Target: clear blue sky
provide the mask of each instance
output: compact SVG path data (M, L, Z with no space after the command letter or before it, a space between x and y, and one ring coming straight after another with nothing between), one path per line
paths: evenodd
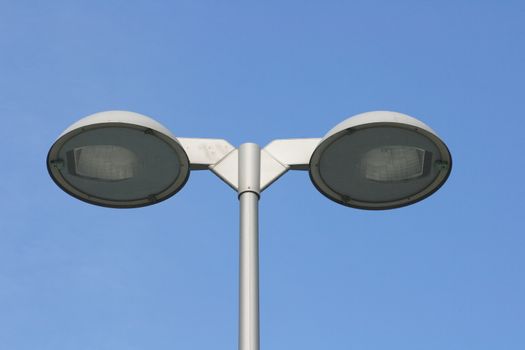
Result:
M261 345L263 350L317 349L394 350L521 350L525 348L525 313L524 160L525 2L521 1L149 1L50 1L0 0L0 146L4 153L0 181L0 348L7 350L43 350L236 349L237 341L238 204L236 194L210 172L192 173L186 187L172 199L143 209L119 210L91 206L66 195L49 179L44 162L48 149L60 132L79 118L100 111L118 109L140 112L155 118L179 136L225 138L235 145L250 141L263 146L274 138L321 137L334 125L348 116L371 110L394 110L417 117L437 131L450 147L455 162L451 178L439 192L414 206L388 211L371 212L338 206L316 191L305 172L288 173L263 194L261 201Z

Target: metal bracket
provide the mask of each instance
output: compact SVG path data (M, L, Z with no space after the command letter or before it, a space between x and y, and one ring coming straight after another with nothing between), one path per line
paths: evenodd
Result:
M231 152L225 157L215 164L209 166L209 169L222 180L236 191L238 191L238 160L239 158L238 153L239 153L237 148Z
M190 164L190 170L207 170L212 165L216 164L228 154L236 148L225 140L221 139L195 138L183 138L177 137L177 139L180 143L188 156Z
M210 170L236 191L239 191L239 165L238 167L239 159L239 153L237 149L230 153L216 164L209 166ZM260 190L261 192L286 172L289 168L289 167L279 162L264 150L261 150L260 157Z
M221 139L211 139L177 138L188 155L191 170L204 170L209 169L233 189L239 191L239 150L226 141ZM321 140L320 138L308 138L306 139L287 139L275 140L268 144L265 148L260 151L260 190L261 192L269 186L289 170L308 170L310 158L313 152Z
M322 138L301 138L297 139L279 139L271 142L263 149L271 155L278 161L293 170L308 170L311 156Z

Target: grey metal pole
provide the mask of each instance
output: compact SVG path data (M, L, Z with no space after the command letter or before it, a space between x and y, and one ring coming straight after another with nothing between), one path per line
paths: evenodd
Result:
M239 148L239 189L238 189L240 205L240 272L239 299L239 350L259 350L259 277L258 254L258 203L260 192L260 149L258 145L251 143L244 143Z

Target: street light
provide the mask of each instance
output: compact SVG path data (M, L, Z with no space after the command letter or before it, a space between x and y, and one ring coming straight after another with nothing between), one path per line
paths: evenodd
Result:
M387 209L409 205L425 198L435 192L446 180L450 173L451 156L446 146L431 128L416 119L399 113L379 111L360 114L344 121L332 129L319 143L310 160L310 176L317 189L329 198L341 204L362 209Z
M145 206L165 199L176 193L185 183L189 175L189 161L183 148L171 132L154 120L136 113L120 111L98 113L84 118L75 123L63 132L50 150L48 156L48 170L56 184L71 195L89 203L109 207L124 208Z
M439 189L449 176L452 164L451 156L446 146L432 129L416 119L400 113L385 111L363 113L343 121L326 134L325 138L286 139L273 141L261 150L257 144L246 143L236 148L223 139L178 138L156 121L140 114L123 111L107 111L88 116L73 124L61 134L48 153L47 166L50 175L57 185L72 196L95 205L118 208L130 208L150 205L169 198L184 186L191 170L210 170L238 192L240 204L240 253L239 350L259 350L258 201L262 191L289 170L308 170L313 184L325 196L343 205L364 209L389 209L409 205L425 198Z

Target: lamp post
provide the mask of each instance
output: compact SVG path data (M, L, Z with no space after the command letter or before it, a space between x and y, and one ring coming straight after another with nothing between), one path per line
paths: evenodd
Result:
M400 113L385 111L368 112L347 119L336 126L322 138L286 139L273 141L261 150L257 144L246 143L236 148L223 139L178 138L163 126L149 117L127 111L109 111L91 115L76 122L63 132L51 147L46 160L49 174L58 186L71 195L88 203L112 208L131 208L151 205L171 197L185 185L191 171L210 170L237 191L240 204L239 350L259 350L259 279L258 256L258 202L262 191L289 170L308 171L315 187L326 197L343 205L364 209L389 209L409 205L425 198L438 190L451 173L452 160L448 148L432 129L416 119Z

